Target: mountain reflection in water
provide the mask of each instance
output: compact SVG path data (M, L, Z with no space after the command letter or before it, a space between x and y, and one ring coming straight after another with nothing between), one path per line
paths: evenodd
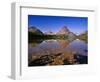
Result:
M88 52L87 43L81 40L77 39L72 41L64 40L46 40L36 43L37 42L29 43L28 50L28 65L31 66L38 66L53 65L65 65L80 64L87 64L87 54Z

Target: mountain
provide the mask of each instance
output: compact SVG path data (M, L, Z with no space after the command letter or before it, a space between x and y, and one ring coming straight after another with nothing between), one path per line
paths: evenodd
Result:
M55 33L51 31L47 31L49 32L46 32L43 34L48 35L55 35Z
M48 38L49 39L56 38L54 39L58 38L63 39L61 38L65 39L65 38L71 41L75 39L76 39L76 35L72 32L69 30L67 26L63 26L57 33L55 33L51 31L46 32L44 33L35 27L33 26L32 26L28 28L28 33L29 39L30 41L34 39L42 39L40 38L44 39L43 38L47 39ZM53 36L48 36L51 35ZM43 36L42 37L42 35L43 35Z
M60 35L63 34L68 35L69 31L70 32L68 28L66 27L68 26L63 26L56 34Z
M76 35L72 32L70 32L69 31L68 36L69 41L73 41L72 40L76 39Z
M87 41L88 37L88 32L86 31L84 32L78 36L78 38L83 40L86 41Z
M28 32L33 34L34 35L43 35L43 34L40 30L33 26L32 26L28 28Z
M72 32L69 30L67 26L64 26L55 34L59 35L63 35L67 36L67 38L71 41L75 39L76 37L76 35Z

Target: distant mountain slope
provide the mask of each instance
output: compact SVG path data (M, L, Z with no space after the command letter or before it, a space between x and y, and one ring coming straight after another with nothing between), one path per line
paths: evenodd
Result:
M28 28L28 32L33 34L34 35L43 35L43 34L40 30L33 26L32 26Z
M76 39L76 35L72 32L69 32L68 35L68 39L71 41L75 39Z
M78 38L86 41L88 40L88 32L86 30L85 32L79 35Z
M54 35L56 34L51 31L47 31L49 32L46 32L43 34L48 35Z

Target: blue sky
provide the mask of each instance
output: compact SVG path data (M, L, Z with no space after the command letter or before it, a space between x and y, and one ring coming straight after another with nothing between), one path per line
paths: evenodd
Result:
M59 31L61 27L66 26L67 26L70 31L76 34L79 34L85 31L87 31L88 23L88 18L86 17L78 17L64 16L49 16L35 15L28 15L28 27L33 26L37 27L37 28L43 32L51 31L54 32L58 32Z

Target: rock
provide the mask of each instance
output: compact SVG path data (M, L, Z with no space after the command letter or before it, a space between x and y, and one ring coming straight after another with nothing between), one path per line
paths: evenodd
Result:
M70 32L67 26L63 26L56 34L60 35L63 34L68 35L69 31Z

